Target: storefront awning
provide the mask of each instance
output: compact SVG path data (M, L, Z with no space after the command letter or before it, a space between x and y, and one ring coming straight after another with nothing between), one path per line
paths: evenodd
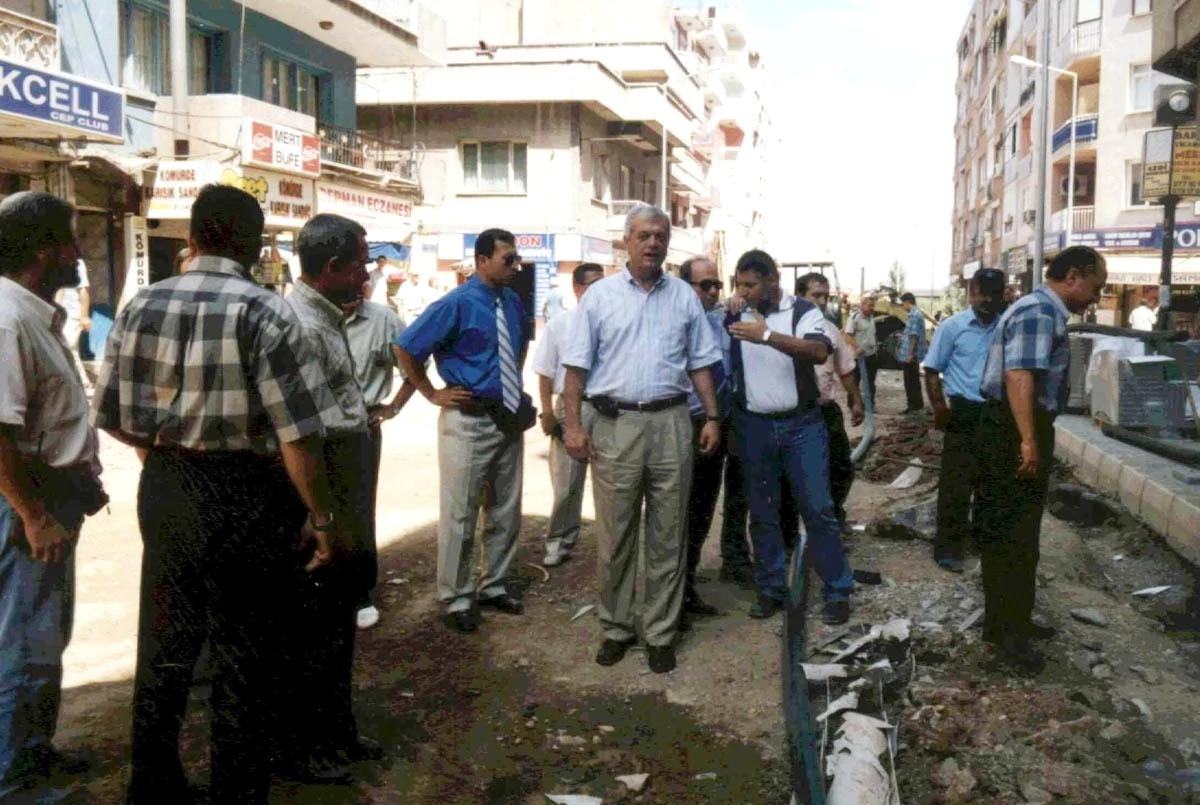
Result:
M1157 255L1125 255L1108 253L1104 255L1106 260L1108 275L1108 285L1158 285L1161 268L1161 257ZM1172 263L1172 285L1200 285L1200 254L1177 254Z
M391 260L402 262L410 260L411 246L402 243L388 242L371 242L368 244L370 258L374 260L381 256Z
M145 184L145 172L157 166L157 160L115 153L101 148L88 147L80 150L73 165L91 170L110 180L114 184L118 181L130 180L139 185Z

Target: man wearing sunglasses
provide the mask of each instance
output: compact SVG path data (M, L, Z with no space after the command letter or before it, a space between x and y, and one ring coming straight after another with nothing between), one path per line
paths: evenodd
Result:
M475 273L469 281L434 301L397 340L399 363L404 374L424 397L442 409L439 419L440 512L438 554L438 597L447 607L446 625L465 634L477 631L479 605L516 616L523 611L523 603L509 592L506 581L516 550L521 518L523 431L534 423L531 400L522 390L521 372L532 333L521 298L508 286L517 276L521 263L512 232L490 228L478 235L475 245ZM484 577L476 583L473 546L485 482L489 490L482 548L486 557ZM423 366L432 355L446 387L435 390Z

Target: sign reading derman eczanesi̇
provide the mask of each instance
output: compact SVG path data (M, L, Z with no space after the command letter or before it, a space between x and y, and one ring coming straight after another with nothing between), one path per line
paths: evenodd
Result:
M73 76L37 68L0 58L0 115L14 116L34 123L28 136L35 138L53 136L74 137L123 143L124 95L120 90Z

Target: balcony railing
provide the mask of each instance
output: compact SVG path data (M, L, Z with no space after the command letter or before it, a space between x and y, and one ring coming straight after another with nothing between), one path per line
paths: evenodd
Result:
M1031 80L1029 83L1021 93L1019 99L1019 106L1023 106L1028 102L1032 100L1036 91L1036 80Z
M60 69L60 56L58 30L56 25L0 7L0 57L32 66L56 71Z
M323 163L379 174L395 174L410 180L414 178L410 151L402 148L397 144L363 132L329 125L321 125L318 133L321 143L321 158Z
M615 232L624 230L625 220L630 211L639 206L645 204L641 200L633 199L623 200L611 200L608 204L608 220L607 227L609 231Z
M1075 117L1074 122L1076 143L1095 141L1098 137L1098 115L1093 114ZM1061 148L1069 144L1071 140L1072 121L1068 120L1055 131L1052 140L1052 152L1056 152Z
M1089 205L1087 206L1076 206L1069 210L1065 208L1052 214L1050 221L1051 232L1061 232L1066 230L1068 219L1072 222L1072 231L1076 232L1094 229L1095 213L1095 206Z
M1071 56L1077 56L1085 55L1101 50L1102 21L1098 19L1088 22L1078 23L1073 29L1071 41Z

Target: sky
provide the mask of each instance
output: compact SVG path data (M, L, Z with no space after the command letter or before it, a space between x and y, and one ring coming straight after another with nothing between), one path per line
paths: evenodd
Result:
M726 4L741 10L762 53L768 76L765 89L776 142L769 166L767 239L770 250L777 258L835 260L842 288L858 290L860 267L865 267L868 289L885 280L893 259L904 267L909 289L944 288L949 275L953 194L956 41L970 11L971 0L930 0L926 3L906 3L895 0L743 0Z

